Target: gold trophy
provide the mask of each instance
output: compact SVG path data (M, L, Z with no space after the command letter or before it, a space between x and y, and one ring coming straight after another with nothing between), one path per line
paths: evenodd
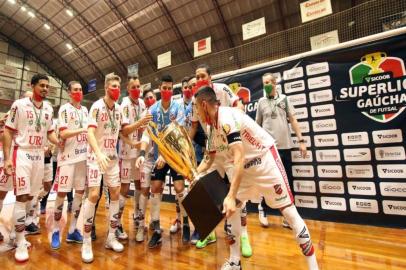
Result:
M191 140L185 128L176 122L173 122L165 127L160 133L157 129L157 124L150 121L147 130L151 139L155 142L158 147L159 152L163 157L170 167L187 179L191 181L191 187L187 195L181 202L193 223L201 238L205 239L223 219L222 208L223 202L228 192L229 188L224 180L216 170L206 175L200 177L197 173L197 165L194 148Z

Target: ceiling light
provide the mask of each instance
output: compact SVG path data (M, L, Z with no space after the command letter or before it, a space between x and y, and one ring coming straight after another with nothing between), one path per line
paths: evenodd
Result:
M35 17L35 15L32 11L28 11L28 15L31 17Z
M74 15L72 10L68 9L67 8L66 12L69 16L73 17L73 15Z
M27 7L22 6L21 9L24 13L27 9L25 8Z
M50 30L52 28L47 24L45 22L44 27L48 30Z
M14 0L8 0L9 3L14 4L17 2Z
M72 46L70 43L67 43L66 46L69 50L72 50L73 47Z

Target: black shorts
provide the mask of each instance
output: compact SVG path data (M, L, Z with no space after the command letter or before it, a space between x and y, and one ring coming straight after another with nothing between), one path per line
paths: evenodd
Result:
M159 169L158 169L155 167L151 175L151 181L158 180L164 182L165 182L165 178L169 169L170 173L170 175L172 179L172 181L183 180L183 177L180 175L174 170L166 163L163 168Z

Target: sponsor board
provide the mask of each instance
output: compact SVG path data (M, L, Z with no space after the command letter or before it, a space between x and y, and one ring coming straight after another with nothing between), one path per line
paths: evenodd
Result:
M362 145L369 144L368 132L353 132L351 133L343 133L341 134L342 144L345 145Z
M378 175L381 178L406 178L406 165L404 164L380 164L382 165L377 165Z
M343 176L342 173L342 167L339 165L318 165L317 168L318 176L321 178L340 178Z
M308 151L307 150L305 158L304 156L303 158L300 151L296 151L292 150L291 152L291 156L292 162L312 162L313 160L313 158L312 151Z
M397 201L387 200L383 200L382 203L383 207L383 211L385 214L398 215L406 215L406 201Z
M322 63L317 63L309 65L306 66L306 70L307 76L310 76L324 73L329 72L329 66L328 62L320 62Z
M372 132L373 142L376 144L395 143L404 141L403 140L402 131L401 129L389 129L387 130L382 130L374 131Z
M336 120L334 119L325 119L323 120L318 120L312 121L312 125L313 129L314 132L333 131L337 129L336 122Z
M328 116L335 115L335 111L334 106L333 104L323 104L325 105L312 106L311 109L311 116L315 118L319 117L323 117Z
M339 181L320 181L319 184L319 188L321 193L336 194L344 194L344 186L343 182Z
M311 141L310 136L302 136L302 140L303 139L306 146L307 147L311 147ZM292 137L292 139L293 147L298 148L299 146L299 141L297 137Z
M304 119L308 118L308 112L307 107L302 107L298 108L295 108L295 114L294 114L296 118L296 119L300 120L298 119Z
M369 148L351 148L349 149L344 149L343 154L344 152L344 160L347 161L371 161L371 152Z
M308 87L310 90L320 88L326 87L330 87L331 85L331 80L329 75L323 75L325 76L316 77L308 79L307 84L308 82Z
M405 150L403 146L395 146L393 147L379 147L375 148L375 156L376 160L404 160L406 159Z
M327 150L316 150L316 160L319 162L338 162L341 160L340 155L340 151L337 149L329 149Z
M283 71L283 79L285 80L289 80L303 77L304 74L303 67L296 67L291 69Z
M337 134L325 134L321 135L315 135L314 138L314 143L316 147L322 147L337 146L339 145L338 138Z
M401 197L406 197L406 184L405 182L401 183L397 182L379 182L380 190L382 196Z
M299 121L297 122L300 130L302 134L304 133L308 133L310 130L309 122L307 121ZM295 133L290 123L289 126L291 134L294 134Z
M302 93L304 94L289 95L288 98L290 103L294 106L302 105L307 103L307 101L306 94Z
M342 211L346 211L347 207L346 206L346 202L344 198L336 197L322 197L320 198L321 202L321 206L323 209L330 210Z
M309 93L309 97L310 103L316 103L327 102L333 100L333 96L331 88L326 90L317 91L311 92Z
M292 168L292 175L295 177L314 177L314 167L310 165L293 165Z
M300 80L298 81L288 82L284 84L284 89L286 94L298 92L306 90L305 89L305 84L304 80Z
M297 207L312 208L318 208L318 205L316 196L310 196L296 195L295 198L295 204Z
M365 199L360 199L352 198L349 200L350 204L350 208L352 212L357 212L374 213L378 213L379 211L378 204L377 200Z
M371 165L346 165L345 168L346 172L346 176L349 178L372 178L373 176L373 169Z
M348 189L348 193L354 195L365 195L372 196L376 195L376 190L375 183L373 182L349 181L347 184Z
M293 183L293 188L295 192L308 193L314 193L316 192L316 188L315 181L299 180L294 180Z

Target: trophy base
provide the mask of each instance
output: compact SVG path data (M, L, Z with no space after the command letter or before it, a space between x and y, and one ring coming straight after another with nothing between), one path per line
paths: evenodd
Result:
M224 199L227 195L229 190L229 186L216 170L200 178L196 183L183 200L182 203L195 228L198 232L200 236L200 239L205 239L216 227L220 223L224 216L222 213Z

